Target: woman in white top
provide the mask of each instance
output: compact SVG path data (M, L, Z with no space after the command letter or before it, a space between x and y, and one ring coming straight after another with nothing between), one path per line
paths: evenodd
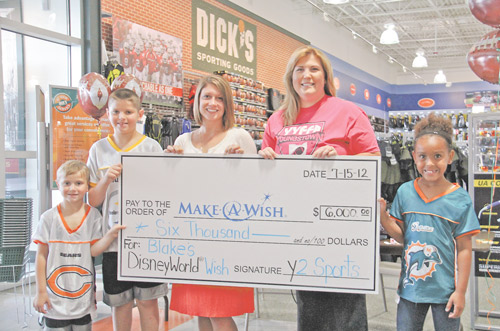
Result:
M173 146L168 146L165 152L178 153L199 153L222 154L255 154L257 153L255 144L249 133L245 130L241 128L234 128L234 107L231 89L227 81L220 76L215 75L211 75L202 79L199 84L195 95L194 106L194 117L200 128L190 133L183 134L177 138Z
M256 147L249 133L243 129L234 127L234 105L230 86L221 76L211 75L201 79L196 92L194 103L194 116L200 128L191 133L186 133L178 137L173 146L167 146L166 152L181 154L186 153L233 154L257 154ZM172 294L170 309L193 316L198 316L199 331L236 331L237 327L231 316L237 316L254 311L253 289L240 287L194 285L174 284L172 288Z

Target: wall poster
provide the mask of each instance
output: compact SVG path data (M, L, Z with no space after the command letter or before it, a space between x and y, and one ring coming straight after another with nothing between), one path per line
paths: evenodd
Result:
M113 133L113 129L106 116L101 117L99 121L85 113L79 104L77 95L78 89L71 87L66 87L50 86L51 114L52 131L51 134L52 140L51 144L52 152L52 172L53 188L57 187L55 183L57 168L68 160L79 160L85 163L87 162L89 150L93 143L102 138L104 138Z
M478 105L490 108L490 111L495 111L500 110L498 106L500 99L499 95L500 91L476 91L472 92L466 92L465 102L465 106L468 108Z
M183 87L182 60L182 39L124 20L113 17L113 53L118 61L123 67L125 73L132 74L141 81L145 95L142 103L147 103L170 106L178 108L182 107Z

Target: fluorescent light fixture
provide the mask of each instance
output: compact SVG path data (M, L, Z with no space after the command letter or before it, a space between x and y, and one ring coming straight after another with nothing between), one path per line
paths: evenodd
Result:
M395 30L395 25L392 23L388 23L384 25L385 30L382 34L380 38L380 43L386 45L395 44L399 43L399 40L397 32Z
M350 1L348 0L323 0L324 3L329 4L344 4Z
M447 83L447 80L445 75L443 71L444 70L438 70L438 72L435 76L434 79L434 83L439 84L443 84Z
M428 66L427 61L427 60L424 56L425 53L423 49L422 50L421 48L417 50L416 55L417 55L414 59L412 65L412 67L419 68L423 68Z

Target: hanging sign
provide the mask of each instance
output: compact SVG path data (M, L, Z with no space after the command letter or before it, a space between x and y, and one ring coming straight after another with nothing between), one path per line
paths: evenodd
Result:
M192 2L192 68L210 72L222 70L231 72L255 79L257 78L256 67L256 59L257 33L256 26L236 16L230 14L205 2L194 0Z
M422 108L430 108L434 106L436 101L431 98L422 98L418 100L417 104Z
M380 195L380 157L343 156L332 159L313 159L309 157L281 157L273 161L254 156L151 155L123 153L120 160L123 165L121 185L121 222L127 226L119 238L119 256L118 279L125 280L259 287L365 293L376 293L378 289L379 230L377 199Z

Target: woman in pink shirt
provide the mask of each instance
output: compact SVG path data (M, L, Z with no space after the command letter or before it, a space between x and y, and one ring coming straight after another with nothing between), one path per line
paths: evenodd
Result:
M275 159L279 154L292 155L311 155L317 158L333 157L337 155L380 155L378 145L368 117L363 110L350 102L337 98L333 80L333 70L327 57L320 51L310 46L304 46L297 49L292 55L288 63L284 78L286 97L280 108L268 120L260 153L266 159ZM298 319L298 330L326 330L354 330L359 331L368 330L365 295L357 294L304 291L297 291Z

